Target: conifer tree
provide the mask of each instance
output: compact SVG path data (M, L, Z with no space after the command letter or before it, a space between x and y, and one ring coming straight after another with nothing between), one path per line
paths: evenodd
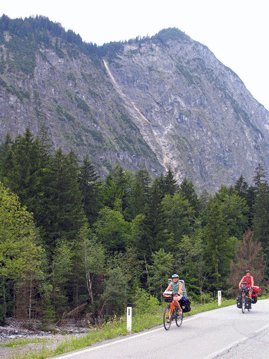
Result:
M103 193L104 198L103 202L104 206L107 206L113 209L116 201L120 199L122 204L122 209L123 214L127 206L127 199L128 193L130 189L130 174L127 170L125 173L121 166L116 166L107 176L105 181Z
M229 188L222 186L220 190L216 193L215 198L218 200L224 221L227 227L230 238L233 236L237 238L241 238L243 234L248 227L248 219L249 209L244 198L242 198L238 195L233 187L229 187Z
M12 152L10 151L9 150L13 142L10 135L8 134L7 134L3 143L0 147L0 180L4 183L5 180L4 179L7 174L9 166L10 165Z
M193 234L193 226L195 215L194 209L191 206L189 202L183 195L180 191L172 197L169 195L165 196L162 201L162 206L164 210L165 220L165 227L173 236L175 244L178 244L184 235L189 235Z
M127 201L127 207L125 213L125 217L129 220L133 220L137 215L145 213L145 208L149 198L149 186L150 180L148 171L145 169L136 172L134 178L131 183L130 190L128 194Z
M234 188L236 192L241 198L246 200L246 203L248 207L248 227L252 229L253 219L253 207L254 205L257 192L254 186L248 186L248 184L245 180L243 176L241 175L238 180L237 180L235 185Z
M165 194L169 194L172 198L173 196L173 195L179 191L179 187L174 177L173 173L171 169L171 167L170 166L165 176L164 181L164 190Z
M195 216L197 217L199 213L200 207L200 205L199 200L194 188L192 181L188 181L187 178L184 178L180 186L180 190L184 196L189 202L190 204L193 208L195 212Z
M245 180L242 174L236 182L234 188L237 194L242 198L246 199L247 197L248 184Z
M163 177L161 176L158 178L156 178L150 190L149 201L146 207L144 225L145 233L144 231L143 241L144 253L148 259L152 254L157 251L165 245L169 235L165 231L165 220L164 211L162 205L163 193Z
M210 290L217 290L221 287L226 290L226 280L230 267L230 263L233 258L234 250L236 243L235 238L229 238L228 231L223 219L219 203L215 200L211 200L209 204L208 222L205 228L205 256L206 266L209 277L208 281Z
M255 175L253 179L253 180L255 184L256 189L258 190L260 185L261 184L265 182L266 174L263 166L259 163L257 167L256 166L254 173L255 171Z
M60 148L52 157L46 173L46 183L44 197L44 216L40 219L40 223L44 231L44 237L45 243L49 252L52 253L56 246L58 240L65 238L69 243L74 241L80 229L85 223L86 219L83 213L82 200L82 196L79 188L77 179L79 170L76 157L72 151L65 156Z
M27 126L24 136L18 135L15 140L10 146L5 145L8 150L6 151L6 155L4 159L4 164L2 168L5 181L9 188L18 195L22 204L26 206L29 211L34 213L35 219L36 221L42 210L43 176L44 170L47 164L48 157L44 155L43 149L37 138L36 140Z

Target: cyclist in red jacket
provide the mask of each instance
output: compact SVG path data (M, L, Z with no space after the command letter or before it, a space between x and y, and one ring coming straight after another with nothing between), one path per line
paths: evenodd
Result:
M245 275L241 280L239 284L239 290L241 286L246 286L248 289L248 294L251 299L252 297L252 293L254 284L254 280L252 276L251 277L250 272L251 271L247 270L245 271ZM245 283L247 284L242 284Z

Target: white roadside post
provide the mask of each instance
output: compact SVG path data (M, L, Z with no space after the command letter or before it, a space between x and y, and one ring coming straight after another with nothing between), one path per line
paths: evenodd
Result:
M127 331L131 332L132 328L132 308L133 307L129 306L127 308Z
M218 290L218 306L221 306L221 290Z

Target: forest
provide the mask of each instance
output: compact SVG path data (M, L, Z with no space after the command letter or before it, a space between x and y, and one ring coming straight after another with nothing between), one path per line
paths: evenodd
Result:
M139 297L154 298L160 302L169 277L175 272L185 281L190 299L199 302L215 298L219 288L226 297L235 297L238 284L246 269L250 270L256 283L264 292L268 291L269 263L269 188L263 166L259 164L253 171L253 185L249 185L242 176L230 187L221 185L215 195L204 191L198 196L193 183L185 177L180 185L175 180L171 168L164 174L151 178L146 168L133 172L125 170L120 166L115 166L105 178L100 177L89 157L79 160L73 151L64 154L61 148L54 150L43 126L35 137L28 128L14 139L8 134L0 147L0 324L8 317L31 319L39 319L45 322L56 322L72 313L76 319L87 316L92 325L124 313L127 303L135 304Z

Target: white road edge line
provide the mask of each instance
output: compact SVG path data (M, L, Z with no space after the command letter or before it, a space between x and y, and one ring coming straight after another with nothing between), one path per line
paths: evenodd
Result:
M118 344L122 342L137 338L138 337L139 337L153 333L165 329L162 327L159 328L154 330L150 330L144 333L136 334L133 335L128 337L129 338L122 338L109 343L104 344L100 345L97 344L95 347L91 347L83 350L80 350L66 354L63 354L56 357L50 358L47 359L56 359L54 358L64 359L76 356L95 350L106 347L111 345ZM184 319L184 323L200 317L200 315L196 315L187 319Z
M229 350L233 347L244 342L250 338L248 337L244 337L228 346L207 356L204 358L202 359L212 359L219 355L224 353L224 352ZM269 327L269 323L268 325L266 325L253 333L257 334L261 332Z

